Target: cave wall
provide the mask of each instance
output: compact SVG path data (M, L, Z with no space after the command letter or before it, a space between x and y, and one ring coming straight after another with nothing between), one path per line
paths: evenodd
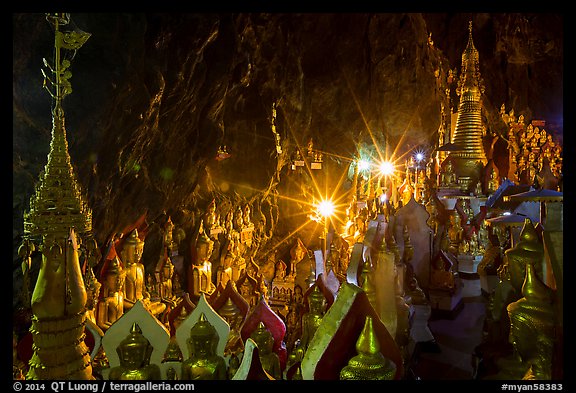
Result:
M549 131L563 137L563 18L561 14L422 13L201 13L80 13L71 15L72 24L93 35L75 55L71 68L73 93L64 100L69 150L75 170L93 211L93 227L99 245L113 233L133 222L146 210L150 218L169 213L176 225L192 228L208 202L215 197L228 207L241 202L263 202L280 187L293 150L313 139L315 148L331 153L325 156L325 167L341 170L355 153L357 144L383 141L406 150L418 145L433 146L440 121L440 103L446 100L445 88L451 88L452 106L457 109L457 97L447 79L448 69L460 70L461 55L466 45L469 19L473 20L473 38L480 55L480 69L486 88L483 100L486 127L499 133L506 129L497 114L502 104L529 119L546 119ZM53 31L43 14L13 14L13 244L16 251L23 232L22 217L48 153L51 129L50 96L42 88L42 58L52 59ZM225 144L232 157L222 161L215 160L217 148ZM278 154L272 123L274 122L282 152ZM16 278L19 266L14 250L14 273ZM290 230L287 225L277 227L279 232ZM271 113L276 104L276 119Z

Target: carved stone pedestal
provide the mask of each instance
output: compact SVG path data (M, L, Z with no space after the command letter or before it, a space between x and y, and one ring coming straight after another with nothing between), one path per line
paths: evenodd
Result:
M462 285L462 297L475 297L481 295L480 281L480 277L477 272L477 268L482 258L481 256L476 256L464 254L458 255L458 270Z

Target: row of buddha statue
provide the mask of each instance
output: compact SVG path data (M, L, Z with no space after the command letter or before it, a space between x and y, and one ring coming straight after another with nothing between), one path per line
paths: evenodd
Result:
M502 118L508 127L507 141L508 145L510 167L509 165L508 176L512 180L528 184L532 184L536 175L540 173L548 177L548 181L557 184L549 184L549 186L557 186L558 181L562 176L562 145L554 140L553 136L544 129L530 123L526 124L523 115L519 115L517 120L513 109L506 113L504 104L502 105L500 113ZM545 171L551 172L547 175Z

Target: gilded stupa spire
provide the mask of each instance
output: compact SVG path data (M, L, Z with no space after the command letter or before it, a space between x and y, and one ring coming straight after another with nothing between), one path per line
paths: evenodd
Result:
M81 236L92 231L92 213L82 195L80 186L75 176L68 150L62 101L64 97L72 92L70 81L71 73L69 69L71 58L90 36L87 32L77 31L61 32L60 27L69 24L69 14L47 14L47 20L54 25L55 33L54 66L50 66L44 58L44 64L48 72L41 70L44 77L44 87L54 99L54 106L52 110L53 128L48 161L41 175L34 194L30 200L30 210L24 213L24 233L29 236L52 235L56 238L62 239L67 237L71 226ZM63 59L62 50L72 51L72 55Z
M484 91L483 83L479 70L479 54L474 45L472 34L472 22L470 20L468 42L462 56L462 67L456 93L460 96L460 100L455 128L451 142L458 146L461 150L451 152L449 156L453 161L460 184L467 187L471 184L475 184L480 176L479 163L486 166L487 160L483 145L483 128L481 112L481 97Z
M64 97L72 91L69 81L71 74L68 68L73 55L61 60L61 50L77 51L91 35L82 31L61 32L60 27L69 24L69 14L47 14L46 18L55 27L55 50L53 67L44 62L52 77L44 73L44 86L54 99L52 137L48 160L30 203L30 210L24 214L24 238L37 238L41 245L42 261L30 303L33 315L31 329L34 352L29 362L29 370L25 379L41 380L93 379L90 352L84 340L85 330L87 294L80 265L77 236L91 233L91 212L83 199L71 165L64 125L64 114L61 104Z

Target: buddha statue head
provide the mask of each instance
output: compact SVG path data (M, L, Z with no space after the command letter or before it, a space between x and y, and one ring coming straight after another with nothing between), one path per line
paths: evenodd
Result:
M196 358L207 358L213 356L216 350L216 346L218 342L218 333L214 327L207 319L204 313L201 313L199 320L195 323L190 332L190 337L187 342L188 344L191 357Z
M125 242L124 242L121 254L123 262L128 266L134 263L138 263L141 258L143 253L144 243L139 237L137 229L134 229L129 235Z
M274 342L274 338L271 333L266 327L264 323L260 321L257 328L254 330L250 336L250 338L254 340L258 347L260 355L272 353L273 349Z
M356 343L356 347L357 355L351 358L346 366L340 371L340 380L393 380L396 372L396 365L390 360L384 357L380 351L380 344L374 330L372 316L366 316L364 327Z
M108 293L120 291L122 288L124 280L124 273L121 264L120 259L116 256L108 262L107 267L103 273L104 279L103 288L103 294L105 295Z
M224 318L232 330L236 327L237 322L239 318L236 317L241 316L240 310L234 303L231 297L227 297L226 301L218 311L218 314Z
M162 273L164 280L171 279L173 276L175 268L172 262L170 257L168 257L163 265L162 269Z
M121 366L130 370L134 370L142 368L148 365L149 359L152 352L153 348L147 338L142 335L141 327L135 322L132 326L130 333L118 346L117 351L120 361Z
M196 242L197 261L196 264L199 264L204 261L209 260L212 254L213 250L214 243L207 235L203 229L201 232Z
M308 300L310 313L315 314L324 315L325 304L326 300L318 285L316 285L308 297Z

